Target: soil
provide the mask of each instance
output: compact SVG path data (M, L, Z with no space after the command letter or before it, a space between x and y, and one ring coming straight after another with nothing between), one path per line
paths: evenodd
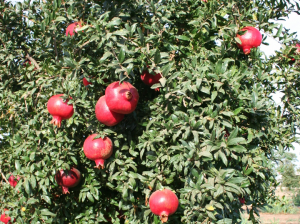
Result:
M260 219L262 222L262 224L300 224L300 214L277 214L261 213L260 215Z
M260 218L261 224L300 224L300 208L299 211L297 214L278 214L264 213L260 213ZM280 198L284 196L287 198L292 198L293 192L285 188L277 189L276 188L275 195L278 196ZM243 209L246 211L246 207L245 205ZM245 214L245 218L247 218L248 215Z

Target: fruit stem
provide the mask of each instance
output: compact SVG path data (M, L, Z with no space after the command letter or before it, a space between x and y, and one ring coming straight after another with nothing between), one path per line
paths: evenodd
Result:
M247 55L250 54L251 50L252 49L248 46L246 46L243 48L243 52Z
M68 189L68 187L62 186L63 194L69 194L70 193Z
M166 223L168 220L168 215L164 212L160 215L160 219L162 223Z
M95 168L102 169L104 169L105 166L104 165L105 160L103 159L99 159L95 160L96 165Z
M132 99L132 97L133 97L131 92L129 91L128 90L125 94L125 98L128 100Z
M50 124L54 124L53 125L58 127L59 129L61 127L61 123L62 119L60 116L53 116L53 118L51 122L50 123Z

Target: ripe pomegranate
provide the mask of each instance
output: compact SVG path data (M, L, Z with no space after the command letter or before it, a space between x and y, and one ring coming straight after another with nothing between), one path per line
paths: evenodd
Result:
M53 117L52 121L50 122L59 127L61 127L61 121L64 120L71 118L74 112L73 105L69 105L67 104L68 100L65 101L67 102L63 102L63 99L59 97L64 95L63 94L59 94L53 96L49 99L47 104L47 108L49 112Z
M297 50L295 51L298 53L300 53L300 43L297 43L296 46Z
M135 109L137 105L139 99L139 95L137 89L128 82L124 82L120 85L119 82L113 82L107 87L105 91L106 101L107 105L111 111L122 114L128 114L132 113Z
M63 194L65 194L69 193L69 188L71 188L77 186L79 183L81 178L81 174L80 171L73 167L71 170L65 171L62 169L56 173L55 178L56 182L61 186L62 186Z
M300 52L300 43L297 43L295 47L297 48L296 53L299 54ZM289 64L294 64L295 62L295 58L290 58Z
M108 107L106 103L106 96L101 96L96 104L95 111L95 112L97 120L98 120L102 123L108 126L114 126L123 120L124 116L124 114L121 114L111 111Z
M149 71L145 70L144 70L141 75L141 79L146 85L151 86L157 83L159 83L159 79L162 78L161 74L159 73L155 73L155 75L150 74ZM159 88L156 88L155 91L159 91Z
M91 84L93 83L89 82L84 76L83 81L84 86L86 86Z
M156 215L159 215L162 222L163 223L167 222L169 216L176 212L177 208L178 208L179 202L177 197L175 193L174 194L171 190L165 189L160 191L161 190L156 191L150 196L149 201L150 208L152 212Z
M241 40L242 44L237 43L237 45L240 49L244 50L243 51L246 55L250 54L251 48L255 48L259 46L262 42L262 34L256 28L252 27L245 27L240 31L245 31L247 32L242 35L237 34L237 37Z
M239 200L241 204L245 204L245 198L239 198Z
M12 174L8 179L8 181L12 187L16 187L16 186L18 182L19 179L20 181L20 177L18 175L16 179Z
M106 137L102 138L94 139L98 134L91 134L85 141L83 146L83 150L86 157L91 160L94 160L96 164L96 168L103 169L105 160L109 158L112 155L113 151L113 144L110 138Z
M8 211L8 209L4 209L4 213L0 216L0 221L6 224L13 223L9 221L12 220L10 219L12 218L5 214L5 211Z
M72 37L74 34L74 30L76 34L77 33L77 29L82 27L81 22L75 22L71 24L67 27L66 32L66 36L70 35Z

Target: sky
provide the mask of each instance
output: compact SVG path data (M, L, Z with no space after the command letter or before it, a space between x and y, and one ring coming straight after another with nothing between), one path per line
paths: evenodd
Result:
M298 37L296 38L300 39L300 24L299 26L300 19L300 15L295 14L297 13L293 13L289 15L289 17L284 20L276 21L276 23L283 24L284 28L290 29L290 33L295 32L297 32ZM277 40L270 38L272 37L267 37L266 41L264 41L270 44L268 45L264 45L263 43L260 47L261 51L262 51L268 56L274 55L275 51L279 51L281 47L281 45ZM300 145L295 143L294 145L295 149L293 152L297 155L298 160L296 164L300 169ZM282 95L283 94L277 93L273 95L273 97L274 101L278 104L280 104ZM21 2L24 0L11 0L11 2Z

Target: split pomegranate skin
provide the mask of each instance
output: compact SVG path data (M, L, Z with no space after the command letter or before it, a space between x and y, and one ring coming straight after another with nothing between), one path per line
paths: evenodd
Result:
M69 193L69 188L71 188L77 186L79 183L81 178L81 174L80 171L73 167L71 170L65 171L62 169L56 173L55 178L55 179L58 184L58 185L62 186L63 194L65 194Z
M169 216L175 213L178 207L179 203L178 199L175 193L174 194L171 190L165 189L164 190L160 190L156 191L150 196L149 200L150 210L156 215L160 216L160 218L162 222L163 223L167 222Z
M67 104L68 100L65 101L67 102L63 102L63 99L59 97L63 96L63 94L53 95L48 101L47 106L48 111L53 117L52 121L50 122L59 127L61 127L61 121L64 120L68 119L72 117L74 112L73 105L69 105Z
M124 116L124 114L117 113L110 110L106 103L106 96L102 96L98 101L96 104L95 111L96 116L97 120L104 124L108 126L114 126L123 120Z
M133 112L136 108L139 99L139 95L137 89L128 82L124 81L123 83L115 82L111 83L106 89L105 91L105 95L106 103L110 110L117 113L122 114L129 114Z
M113 151L113 144L110 138L106 137L102 138L94 139L98 134L93 134L86 138L86 139L83 146L83 150L86 157L91 160L95 161L96 165L96 167L94 168L102 169L104 168L104 164L105 160L109 158L112 155Z
M252 27L248 26L250 27L245 27L240 31L245 31L247 32L242 35L237 34L237 36L241 41L242 42L241 44L237 43L237 45L240 49L244 50L243 51L246 55L250 54L251 50L251 48L255 48L261 45L262 41L262 35L259 30L255 29L257 28Z
M72 37L76 32L77 34L77 29L82 27L81 22L75 22L71 24L67 27L66 32L66 36L70 35Z

